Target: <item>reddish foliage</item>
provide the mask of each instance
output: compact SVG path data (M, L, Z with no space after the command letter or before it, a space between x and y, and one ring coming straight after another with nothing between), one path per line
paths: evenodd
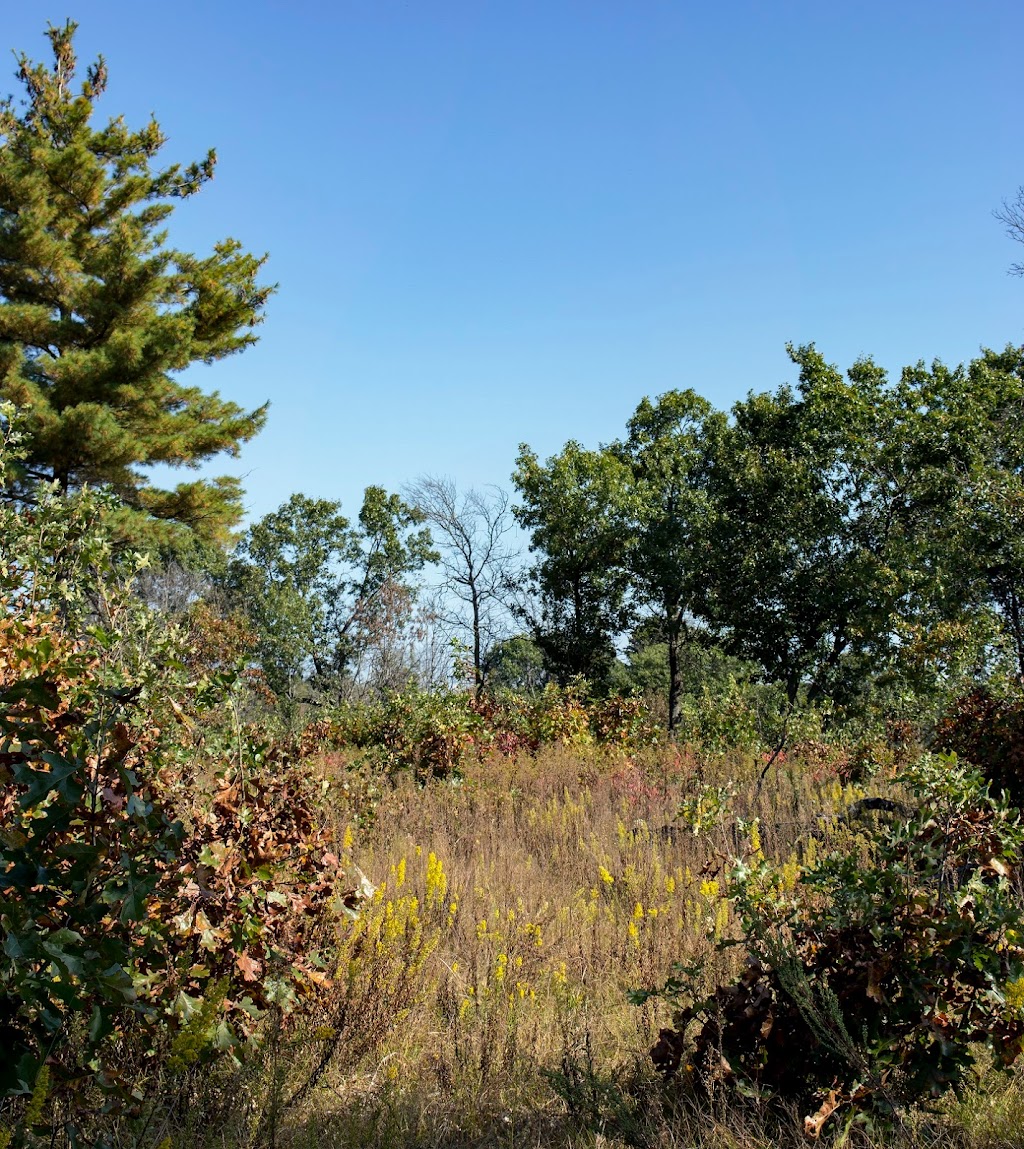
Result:
M343 875L308 776L283 760L252 775L237 769L226 774L209 804L198 798L186 818L188 828L175 873L169 875L149 913L174 923L172 953L185 989L192 994L226 974L236 983L240 971L245 991L257 1005L266 1005L272 996L261 974L271 975L286 986L285 993L328 982L315 957L317 943L326 940L316 935L332 917L328 909Z
M996 790L1002 790L1016 806L1024 805L1024 700L1018 697L1001 698L993 696L982 686L957 700L937 726L934 738L937 749L954 753L978 767Z
M196 763L172 742L179 724L157 725L137 686L107 686L100 657L66 636L57 618L0 611L0 821L0 938L7 960L0 964L0 1049L0 1093L31 1081L56 1031L63 1033L77 1015L90 1019L87 1045L62 1038L56 1076L62 1090L90 1082L130 1103L130 1089L118 1075L123 1059L160 1059L174 1033L195 1008L181 997L222 999L237 1038L252 1033L252 1017L271 1004L287 1009L312 988L328 982L316 949L331 942L344 895L340 862L331 845L319 785L281 750L240 740L212 788L196 783ZM186 685L182 707L168 691L158 699L190 730ZM130 1037L141 1025L147 1032L141 1049Z

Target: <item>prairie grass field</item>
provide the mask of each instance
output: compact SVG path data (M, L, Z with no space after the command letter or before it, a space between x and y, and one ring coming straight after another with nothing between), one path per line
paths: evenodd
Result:
M664 1085L647 1055L672 1012L663 1000L631 1005L629 991L663 983L674 961L700 962L710 986L737 973L742 948L719 950L715 944L738 934L723 875L727 860L758 848L793 871L841 829L841 815L868 794L899 799L899 785L881 771L867 786L846 780L850 755L817 744L774 765L758 787L765 756L741 752L704 754L666 744L636 754L555 746L527 755L469 763L458 778L418 785L407 774L380 788L349 786L365 804L330 803L346 865L376 887L338 945L334 983L318 1010L293 1031L286 1026L240 1094L232 1075L195 1084L195 1108L224 1106L221 1122L177 1129L171 1139L209 1144L209 1128L220 1128L223 1143L246 1142L262 1121L271 1091L281 1100L272 1141L281 1145L460 1147L507 1146L765 1146L806 1144L800 1113L770 1113L734 1097L698 1098L680 1082ZM1017 1076L988 1087L980 1080L961 1101L943 1100L933 1112L910 1111L893 1134L850 1130L848 1143L990 1147L1020 1145L1024 1103ZM338 793L353 772L350 753L333 751L311 760ZM757 828L758 843L737 834L737 821Z

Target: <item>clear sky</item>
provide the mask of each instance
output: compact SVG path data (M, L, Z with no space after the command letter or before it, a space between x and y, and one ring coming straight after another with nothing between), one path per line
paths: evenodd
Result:
M153 112L169 136L168 159L190 161L216 146L220 160L213 185L175 211L170 240L198 252L229 234L270 257L266 277L278 283L257 348L197 373L196 382L246 405L272 402L265 433L211 473L243 474L252 515L271 511L294 491L337 499L354 515L367 483L395 489L422 473L449 474L461 485L508 484L520 441L547 456L573 437L592 447L617 437L641 397L692 386L719 406L794 378L783 345L811 341L841 367L866 354L893 371L919 359L961 362L986 347L1024 342L1024 282L1006 274L1023 256L991 214L1024 183L1024 7L1019 0L771 0L713 3L708 0L406 0L183 0L161 5L125 0L3 0L2 45L48 59L46 22L79 21L79 59L107 56L111 81L98 111L140 123Z

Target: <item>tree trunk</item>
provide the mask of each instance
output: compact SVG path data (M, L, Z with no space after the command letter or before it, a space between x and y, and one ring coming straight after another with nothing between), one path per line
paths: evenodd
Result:
M474 586L472 594L472 617L474 684L474 694L478 699L481 695L483 687L481 627L479 597Z
M1022 621L1021 606L1014 587L1010 585L1003 597L1003 608L1009 622L1009 626L1013 637L1018 664L1018 674L1024 678L1024 619Z
M682 612L679 605L666 602L664 606L669 669L668 714L668 728L670 736L673 735L678 723L679 701L682 693L679 662L680 644L683 628Z

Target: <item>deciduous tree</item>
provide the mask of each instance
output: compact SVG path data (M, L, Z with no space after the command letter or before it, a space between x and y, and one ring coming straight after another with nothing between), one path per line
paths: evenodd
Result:
M922 412L918 471L928 475L934 492L929 532L934 562L941 577L940 618L968 617L979 634L984 611L993 614L1012 649L1018 675L1024 675L1024 349L1011 346L1000 352L988 350L965 367L951 369L937 363L927 370L922 364L904 372L904 385L912 389Z
M1005 226L1007 236L1018 243L1024 243L1024 184L1017 191L1015 199L1004 201L1001 209L997 210L994 214ZM1011 265L1010 272L1015 275L1024 276L1024 263L1016 263Z
M512 691L519 694L530 695L538 693L546 683L543 654L535 642L526 635L515 635L496 644L489 652L486 663L486 677L489 689Z
M563 683L576 674L600 685L608 678L615 661L614 641L627 626L630 616L628 557L631 542L629 508L630 471L626 464L606 451L588 451L571 441L544 465L527 445L521 446L513 479L523 502L513 511L520 524L531 532L530 550L537 555L530 577L535 596L522 612L552 674Z
M844 377L811 346L789 349L800 372L799 388L752 395L735 405L729 430L718 438L709 484L714 510L700 610L731 653L758 661L768 678L782 681L792 702L804 684L812 697L850 698L870 674L886 665L898 641L898 623L909 620L929 597L932 570L922 551L929 491L917 471L919 396L911 389L890 387L884 373L869 360L858 361Z
M351 524L336 502L296 494L278 510L263 517L246 532L228 568L226 583L234 601L248 612L259 639L258 656L270 685L280 695L288 696L302 682L318 691L336 692L359 674L363 659L409 619L413 594L408 578L436 556L421 514L382 488L374 486L367 488L357 524Z
M488 653L501 635L502 620L507 619L507 587L515 557L508 538L514 526L507 493L498 488L490 488L486 491L470 490L460 496L455 483L447 478L426 475L407 488L406 496L430 527L439 552L439 564L443 581L439 606L445 622L451 627L466 634L470 640L475 688L479 692L483 687Z
M724 421L705 400L691 390L667 392L654 402L644 398L627 425L628 436L609 450L626 464L631 472L630 512L633 521L628 559L631 582L638 602L657 614L667 648L668 670L668 729L676 727L681 689L680 651L688 637L704 579L712 505L708 491L709 437L724 428Z

